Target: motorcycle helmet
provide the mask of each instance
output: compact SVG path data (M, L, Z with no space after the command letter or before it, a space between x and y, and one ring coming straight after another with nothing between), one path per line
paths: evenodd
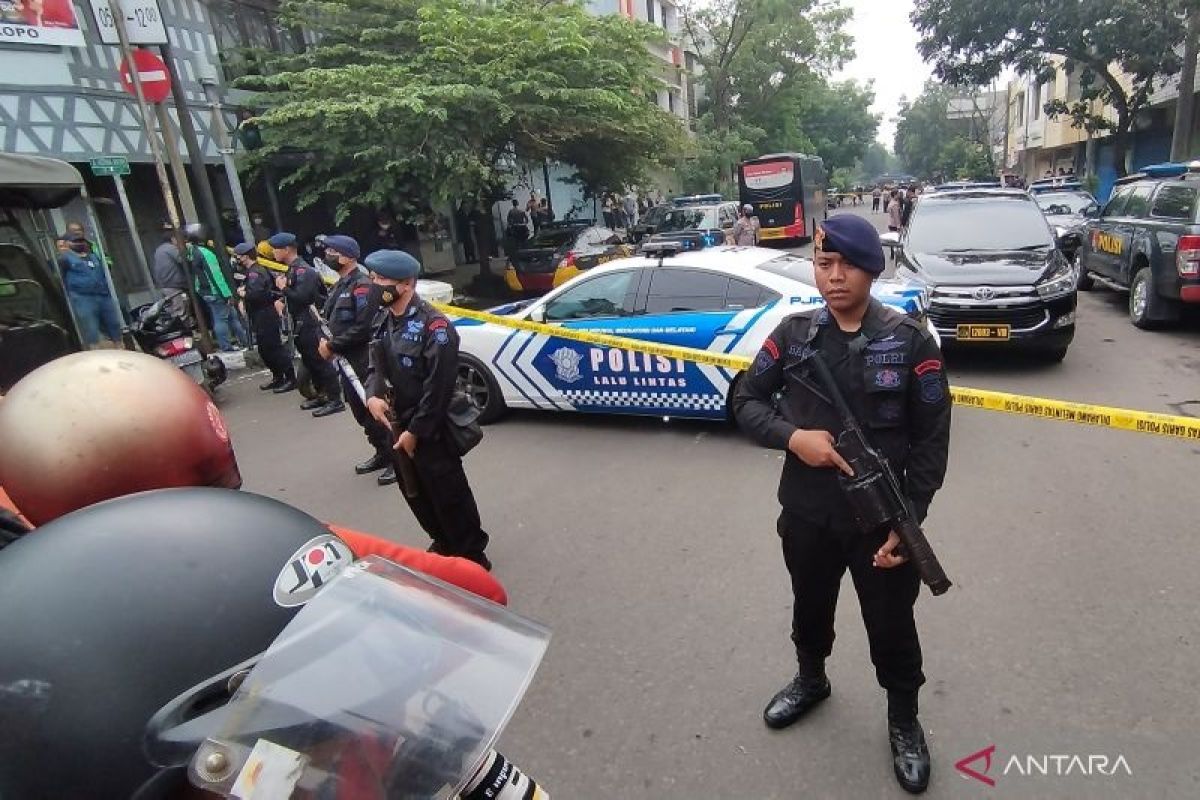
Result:
M184 235L188 242L195 243L200 243L204 241L205 237L204 235L205 231L204 226L200 223L189 223L183 229Z
M348 547L314 518L277 501L248 493L204 487L145 492L94 505L59 518L0 551L0 688L0 798L169 797L186 785L185 764L206 736L205 715L229 698L231 678L264 651L311 596L353 561Z
M149 491L97 504L61 517L0 551L0 798L122 798L176 800L192 785L223 796L377 798L401 800L450 796L488 763L490 750L527 687L547 646L548 630L506 609L372 555L356 563L347 544L318 521L280 502L245 492L206 488ZM273 773L271 789L248 791L264 771ZM280 765L293 782L281 789Z
M187 486L241 487L241 478L229 433L220 413L205 392L174 365L150 355L121 351L91 351L64 356L39 367L16 384L0 406L0 482L18 509L35 525L42 525L70 511L108 499L148 489Z

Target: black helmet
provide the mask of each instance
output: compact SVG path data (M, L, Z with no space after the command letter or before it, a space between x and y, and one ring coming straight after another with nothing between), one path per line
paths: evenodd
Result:
M208 488L182 488L144 492L89 506L37 528L0 552L0 798L157 797L187 784L186 763L208 732L203 715L229 698L229 677L265 650L308 599L353 559L348 548L317 520L280 502L245 492Z

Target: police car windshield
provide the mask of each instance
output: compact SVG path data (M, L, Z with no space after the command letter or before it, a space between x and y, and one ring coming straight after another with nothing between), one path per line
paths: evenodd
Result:
M1043 210L1048 210L1053 206L1067 206L1070 214L1080 214L1082 210L1095 203L1091 196L1082 192L1051 192L1034 195L1036 200Z
M1038 206L1025 197L940 197L932 195L918 203L911 220L905 247L916 252L931 253L1028 250L1054 247L1049 228Z
M668 232L717 227L716 222L716 207L704 209L692 208L675 208L667 209L658 228L659 232Z
M643 225L654 226L660 225L670 208L669 206L655 206L647 211L641 222Z

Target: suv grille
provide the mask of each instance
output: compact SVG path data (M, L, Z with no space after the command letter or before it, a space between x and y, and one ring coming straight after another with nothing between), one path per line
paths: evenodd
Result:
M943 329L952 329L961 324L1005 323L1018 330L1034 328L1046 320L1046 311L1042 306L1029 307L1025 306L999 309L993 308L952 307L934 304L927 313L936 328Z

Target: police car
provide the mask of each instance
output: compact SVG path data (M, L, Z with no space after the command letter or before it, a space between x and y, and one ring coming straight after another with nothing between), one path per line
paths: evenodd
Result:
M604 334L751 358L783 317L824 305L815 285L811 260L764 248L722 246L681 252L667 245L652 253L616 260L592 269L541 298L492 308L489 313L591 334ZM452 316L460 336L460 384L481 411L481 422L492 422L510 408L720 419L729 418L729 401L740 373L735 369L587 343L547 333L516 329L497 323ZM883 302L923 319L925 303L922 289L885 280L875 282L874 294Z

